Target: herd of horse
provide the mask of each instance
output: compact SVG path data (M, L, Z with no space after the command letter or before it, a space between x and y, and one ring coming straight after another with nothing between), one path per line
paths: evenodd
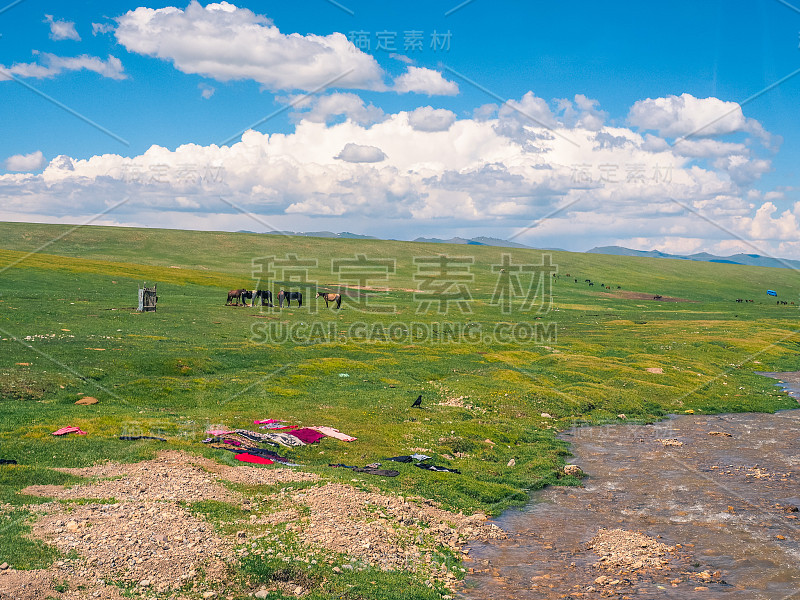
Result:
M261 306L266 306L273 307L273 294L271 290L258 290L236 289L228 291L226 305L247 305L247 301L250 301L249 306L255 306L257 301L261 299ZM302 307L303 297L302 292L296 291L292 291L280 290L277 295L279 308L283 308L283 302L286 301L287 307L291 305L292 300L297 301L298 307ZM327 308L331 302L335 304L337 309L341 307L342 298L340 293L318 292L316 297L322 297L326 303Z

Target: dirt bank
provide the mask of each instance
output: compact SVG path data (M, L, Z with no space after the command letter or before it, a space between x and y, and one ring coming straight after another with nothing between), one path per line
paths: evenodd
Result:
M232 467L179 452L163 452L154 460L133 464L105 464L87 468L62 470L91 480L77 486L30 486L21 493L54 498L53 502L26 507L35 514L31 535L59 549L67 558L46 569L27 571L0 568L0 598L37 599L52 595L61 598L119 598L122 587L140 593L157 592L159 598L179 598L223 593L254 594L271 586L250 587L235 574L238 561L251 553L272 552L256 542L283 539L288 533L309 552L318 552L320 556L348 555L362 569L368 567L414 571L424 581L453 588L459 576L432 559L434 550L445 547L458 556L466 540L504 537L503 532L480 515L453 514L422 498L389 496L338 483L326 483L316 475L286 468ZM309 582L279 581L272 588L303 595ZM205 518L198 506L213 512L234 510L234 516L223 524ZM331 559L330 576L342 572ZM245 494L240 486L257 491Z

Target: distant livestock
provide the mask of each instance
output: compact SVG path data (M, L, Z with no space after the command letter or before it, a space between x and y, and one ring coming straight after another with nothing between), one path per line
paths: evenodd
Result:
M298 308L302 306L302 292L295 292L280 290L278 296L279 307L283 308L282 306L285 299L288 308L290 305L291 300L296 300L298 304Z
M253 298L253 292L245 289L237 289L235 290L230 290L228 293L226 305L230 305L235 299L235 305L238 305L240 302L245 305L245 301Z
M257 300L260 298L261 300L261 307L266 305L272 307L273 295L271 290L254 290L252 300L252 305L255 305Z
M318 292L316 297L321 297L325 300L326 304L326 309L329 305L329 302L335 303L338 310L341 306L342 299L341 294L337 293Z

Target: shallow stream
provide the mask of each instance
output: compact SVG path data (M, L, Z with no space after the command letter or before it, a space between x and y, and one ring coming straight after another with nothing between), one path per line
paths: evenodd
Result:
M615 425L575 429L562 436L572 444L573 461L588 474L581 487L551 487L536 493L526 509L506 512L496 523L510 534L507 540L471 544L468 565L471 569L462 597L474 600L577 598L762 599L777 600L800 599L800 512L795 512L800 505L800 409L772 414L681 415L654 425ZM587 545L601 528L641 532L669 546L680 545L674 554L673 568L646 573L630 569L612 573L597 564L600 557ZM619 582L616 586L597 585L595 581L604 574Z

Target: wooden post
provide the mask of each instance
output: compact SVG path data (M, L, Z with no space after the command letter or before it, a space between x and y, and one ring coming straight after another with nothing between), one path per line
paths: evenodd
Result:
M139 305L138 310L141 312L155 312L158 298L157 295L157 286L156 284L151 288L144 287L139 289Z

